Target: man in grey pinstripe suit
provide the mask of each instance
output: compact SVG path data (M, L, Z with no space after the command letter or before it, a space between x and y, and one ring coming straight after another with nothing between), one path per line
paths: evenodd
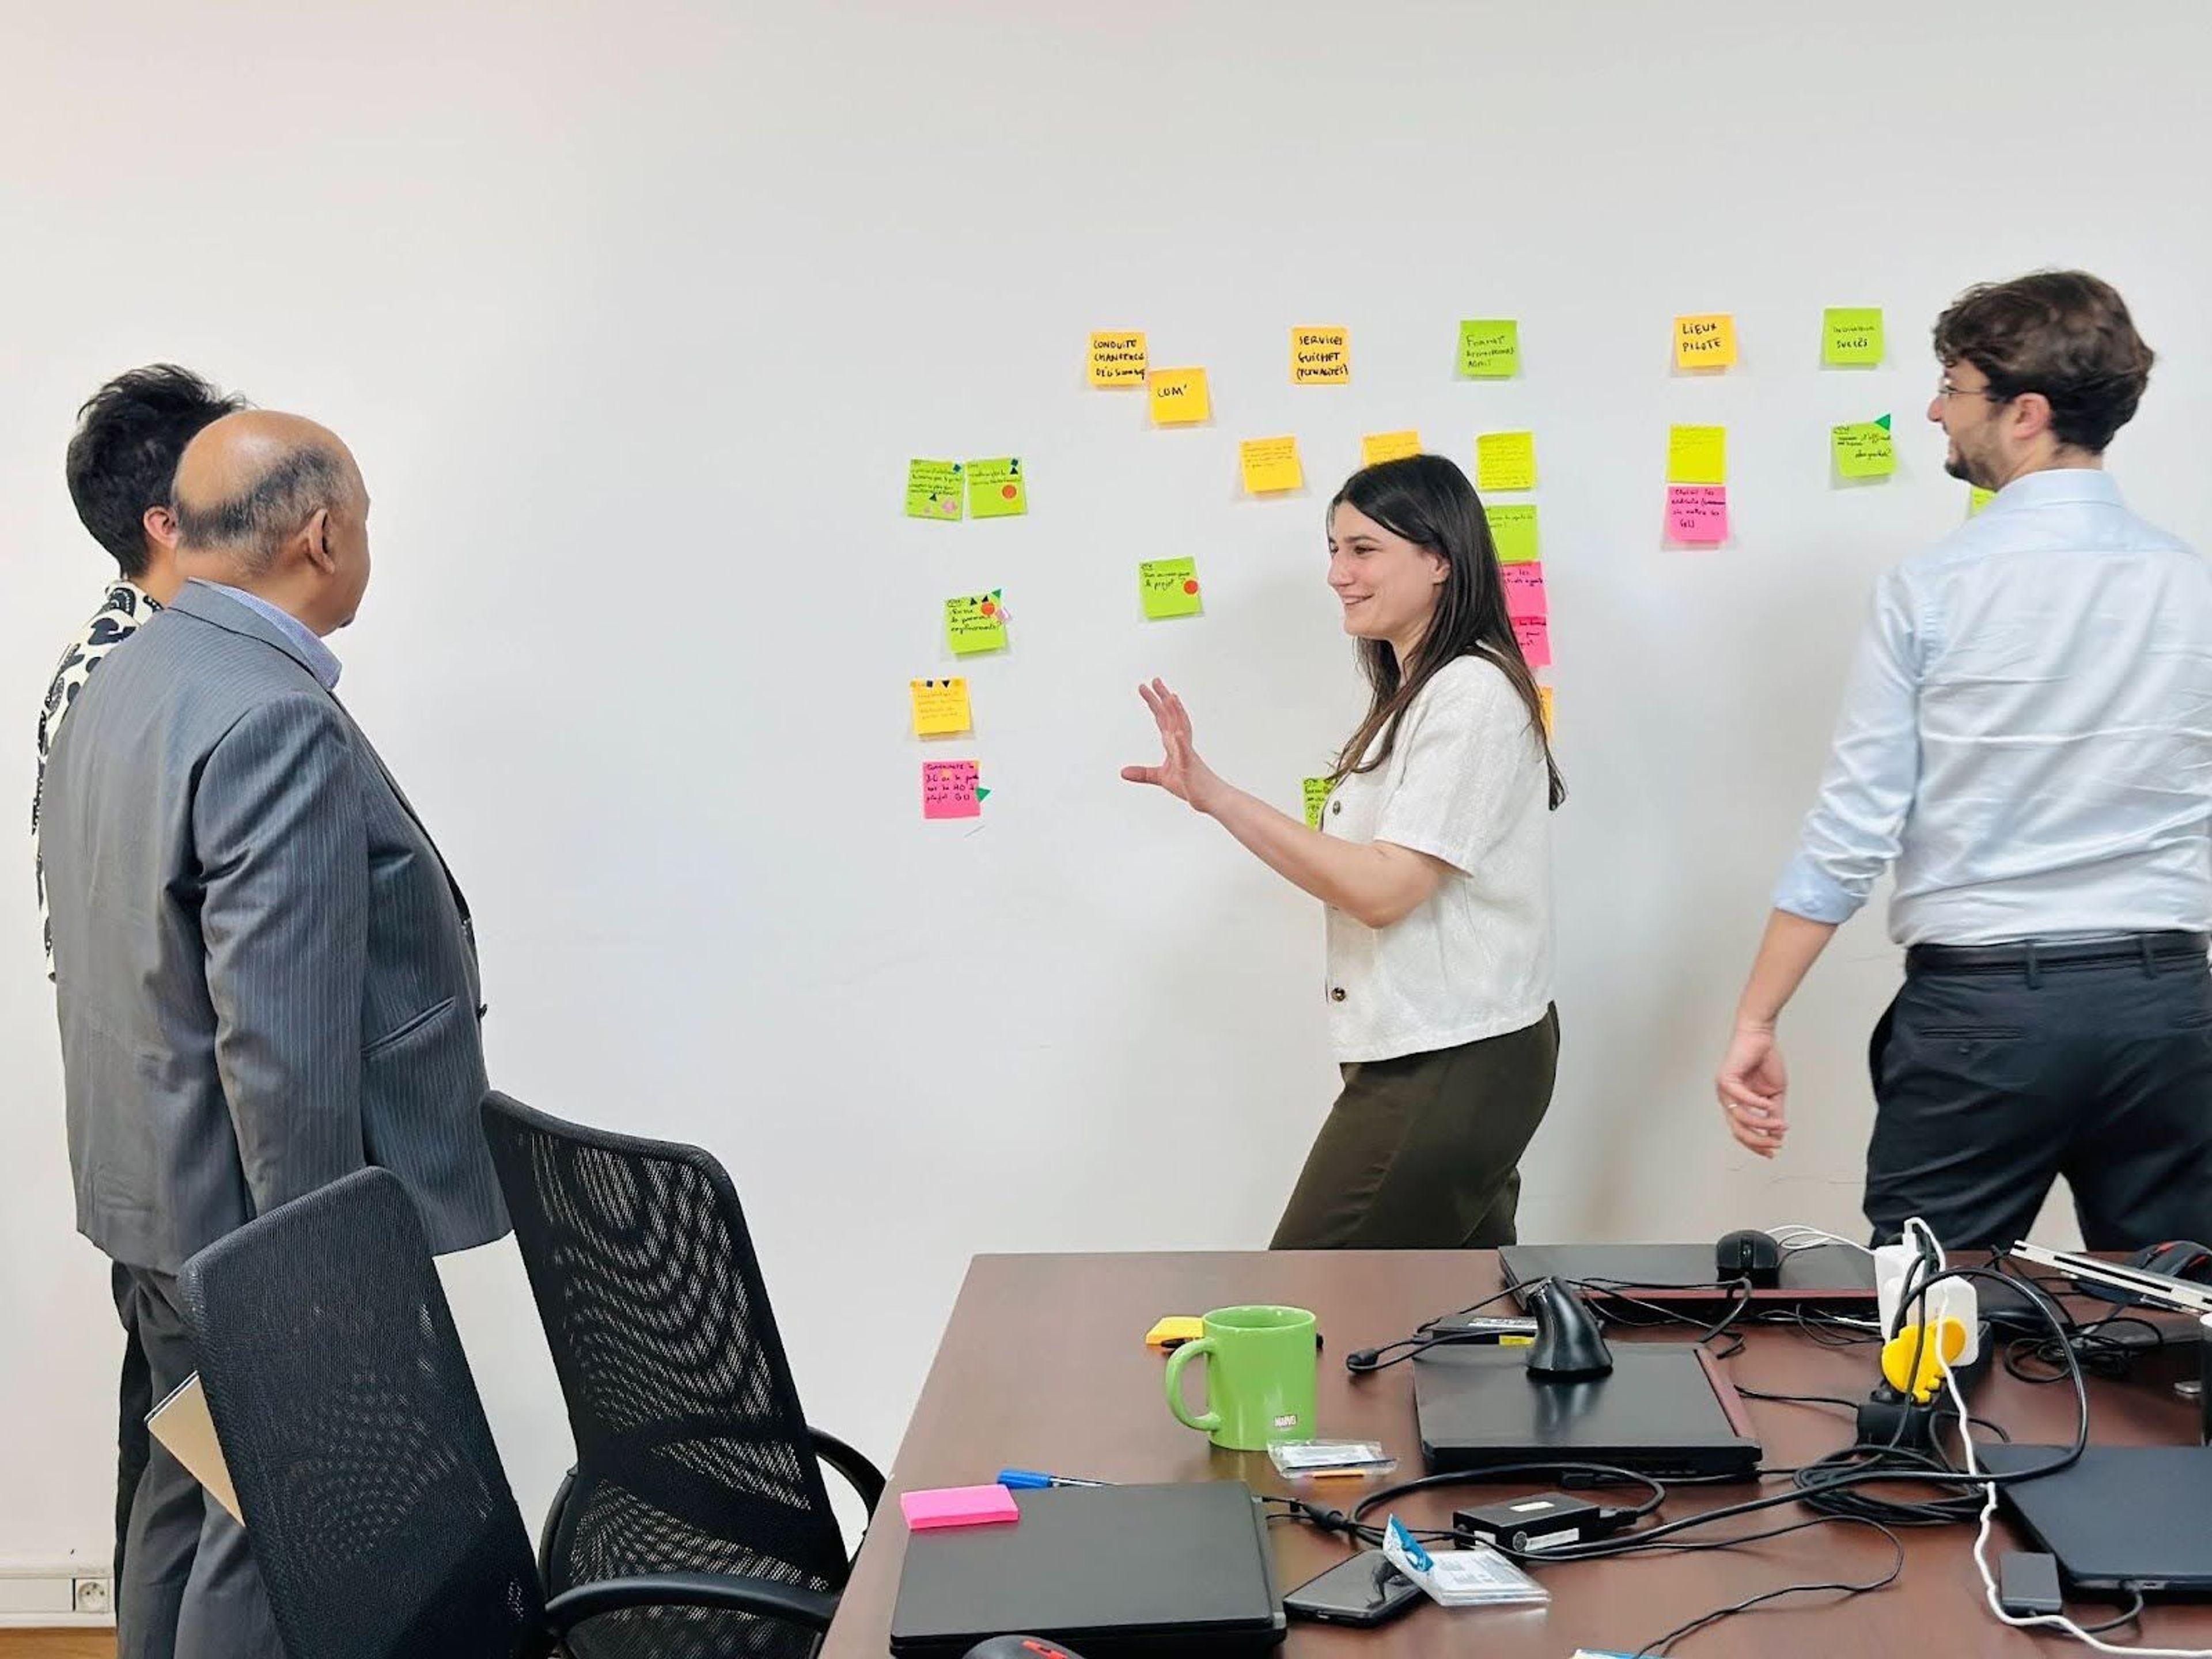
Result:
M79 1230L131 1273L125 1316L144 1340L157 1399L194 1369L173 1278L186 1256L256 1215L368 1164L397 1171L418 1202L434 1249L456 1251L502 1237L507 1225L476 1114L486 1090L477 957L465 902L414 811L333 694L339 666L323 638L351 621L368 580L368 494L352 456L333 434L299 417L250 410L219 419L193 440L178 466L175 508L184 590L86 685L55 745L46 782L44 840ZM122 1659L246 1659L282 1653L243 1532L158 1448L132 1506L118 1636Z

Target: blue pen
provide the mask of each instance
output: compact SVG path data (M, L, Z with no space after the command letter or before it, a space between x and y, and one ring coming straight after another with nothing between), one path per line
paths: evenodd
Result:
M1091 1488L1104 1486L1111 1483L1059 1476L1043 1472L1016 1468L1008 1468L999 1471L997 1483L1012 1490L1034 1490L1049 1488Z

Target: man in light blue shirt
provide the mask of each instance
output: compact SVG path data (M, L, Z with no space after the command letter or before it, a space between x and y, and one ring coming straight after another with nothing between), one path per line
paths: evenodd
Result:
M1868 1157L1864 1212L1880 1241L1917 1214L1948 1247L2008 1246L2027 1234L2057 1176L2066 1176L2088 1247L2118 1249L2212 1232L2212 569L2185 544L2130 514L2102 465L2106 445L2136 410L2153 362L2117 292L2084 272L2047 272L1968 291L1938 322L1935 343L1945 375L1928 414L1948 436L1948 471L1997 495L1980 515L1878 583L1819 799L1781 879L1717 1086L1732 1133L1748 1150L1771 1158L1787 1133L1787 1075L1774 1031L1780 1012L1828 940L1893 864L1891 933L1907 948L1905 984L1876 1026L1869 1051L1878 1113Z

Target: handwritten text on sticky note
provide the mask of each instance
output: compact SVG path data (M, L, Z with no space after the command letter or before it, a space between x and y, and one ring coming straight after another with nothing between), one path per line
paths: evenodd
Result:
M1511 625L1525 660L1531 670L1549 666L1552 661L1547 619L1542 617L1518 617L1511 619Z
M1828 366L1870 367L1881 364L1884 353L1883 312L1878 307L1831 307L1824 312L1823 338L1823 362Z
M1321 824L1325 807L1333 787L1330 779L1324 777L1303 779L1304 820L1309 828L1318 829Z
M1498 505L1486 503L1485 510L1500 564L1513 564L1534 561L1540 558L1536 507L1532 504Z
M1240 444L1240 460L1244 489L1254 495L1299 489L1303 483L1302 466L1295 435L1246 441Z
M912 459L908 476L906 515L940 520L957 520L962 517L963 480L960 463L946 460Z
M1535 489L1537 475L1533 432L1486 433L1477 437L1477 489L1485 491L1522 491Z
M1727 482L1725 427L1676 425L1670 428L1667 481L1673 483L1718 484Z
M1143 385L1146 376L1146 336L1141 331L1093 331L1090 337L1090 383L1096 388L1119 388Z
M1362 438L1362 465L1372 465L1422 453L1419 431L1408 429L1401 431L1368 434Z
M1727 539L1729 526L1726 488L1710 485L1672 485L1668 489L1667 507L1668 533L1674 541L1694 544L1717 544Z
M1026 487L1019 458L1000 458L969 461L967 470L969 518L979 519L1022 515L1026 514Z
M1202 605L1194 559L1182 558L1146 562L1139 565L1140 591L1145 615L1152 620L1200 614Z
M957 655L967 655L1004 648L1007 643L1006 623L1001 590L994 590L990 593L948 599L945 603L946 636L951 650Z
M1206 369L1188 368L1152 370L1148 380L1152 420L1155 425L1176 425L1203 422L1210 418L1210 397Z
M1468 319L1459 325L1458 374L1469 378L1511 378L1520 370L1516 319Z
M1734 318L1729 314L1705 314L1677 317L1675 323L1675 359L1678 368L1691 369L1723 368L1735 365L1738 356Z
M1832 449L1838 472L1846 479L1876 478L1895 474L1897 460L1888 416L1876 421L1839 425L1832 428Z
M1291 364L1292 382L1297 385L1346 384L1352 379L1347 328L1308 326L1292 329L1291 336Z
M1503 565L1502 569L1509 618L1547 615L1547 603L1543 568L1540 561Z
M921 763L923 814L926 820L979 817L981 799L988 792L979 789L979 763L974 760L945 760Z
M945 679L918 679L909 682L915 734L925 736L965 732L971 729L971 713L968 682L962 678Z

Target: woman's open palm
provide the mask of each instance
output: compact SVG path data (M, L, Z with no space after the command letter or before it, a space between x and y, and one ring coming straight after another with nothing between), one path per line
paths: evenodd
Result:
M1205 811L1220 785L1218 778L1195 754L1191 719L1181 701L1163 682L1156 678L1148 685L1139 684L1139 693L1156 720L1164 753L1158 766L1127 766L1120 774L1126 781L1158 786L1200 811Z

